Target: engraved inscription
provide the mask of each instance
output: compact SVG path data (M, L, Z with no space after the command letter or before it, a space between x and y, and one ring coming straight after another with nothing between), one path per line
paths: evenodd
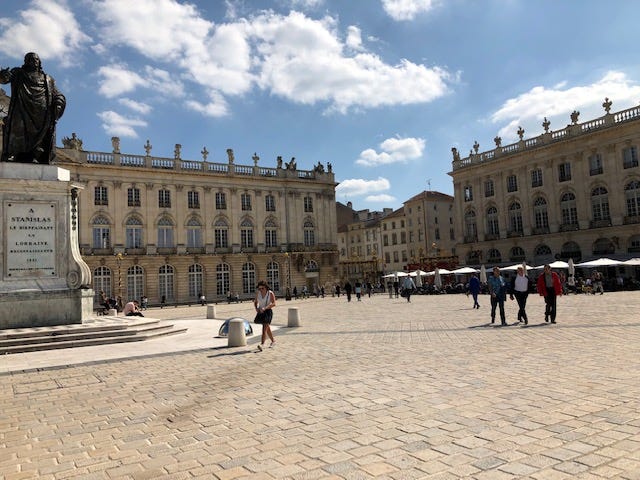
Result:
M5 277L12 278L51 277L56 276L56 211L55 204L31 202L32 203L6 202L5 207L6 242L5 247L6 256L5 263Z

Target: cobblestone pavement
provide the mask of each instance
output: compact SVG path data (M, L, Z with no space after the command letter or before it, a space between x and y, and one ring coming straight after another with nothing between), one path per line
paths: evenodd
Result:
M277 347L258 353L254 343L237 349L211 343L209 348L194 351L0 375L0 478L170 479L271 479L275 478L388 479L640 479L640 292L624 292L593 296L573 295L558 299L558 325L544 324L542 298L529 296L529 326L492 327L488 322L488 297L480 297L481 308L473 311L471 299L463 295L415 296L410 303L383 295L347 303L344 297L298 301L302 326L277 331ZM285 328L289 302L279 301L274 322ZM163 309L164 318L193 314L193 309ZM250 304L226 307L241 315L250 313ZM508 321L515 323L516 303L508 301Z

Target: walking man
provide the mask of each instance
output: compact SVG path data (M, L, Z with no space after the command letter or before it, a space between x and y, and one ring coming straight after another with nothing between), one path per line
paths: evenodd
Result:
M524 266L519 266L517 269L517 273L511 283L511 289L510 298L511 300L516 299L519 308L518 313L518 321L523 321L526 326L528 323L528 319L525 308L528 296L529 283L529 279L524 270Z
M544 297L545 301L545 322L556 323L556 304L557 296L562 295L562 287L558 274L552 271L550 265L546 264L544 267L543 273L538 277L537 284L537 290L540 295Z
M497 306L499 309L502 326L506 326L506 318L504 306L504 303L506 299L506 283L504 279L500 274L500 270L497 266L493 268L493 274L488 279L488 286L491 297L491 323L495 323L496 310Z

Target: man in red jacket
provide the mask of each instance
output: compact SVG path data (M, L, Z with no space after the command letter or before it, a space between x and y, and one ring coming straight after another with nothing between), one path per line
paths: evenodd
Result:
M537 290L539 294L545 298L545 322L556 323L556 297L562 295L562 286L558 274L552 271L550 265L545 264L543 273L537 278Z

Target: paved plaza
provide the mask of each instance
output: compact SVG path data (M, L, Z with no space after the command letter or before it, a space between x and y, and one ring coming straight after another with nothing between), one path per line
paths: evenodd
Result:
M640 479L640 291L591 296L571 295L558 299L558 325L544 324L542 298L529 296L529 326L490 326L488 297L480 296L481 309L472 309L472 300L463 295L414 296L411 303L380 294L347 304L346 297L279 302L275 315L277 347L258 353L255 335L246 347L228 348L225 339L214 338L221 320L206 320L206 307L196 306L147 311L147 315L193 326L187 334L132 344L11 355L0 358L0 479L85 479L311 479L320 478L343 479ZM253 317L251 304L217 306L217 318ZM287 308L299 307L301 327L287 328ZM506 317L515 325L517 305L508 300Z

